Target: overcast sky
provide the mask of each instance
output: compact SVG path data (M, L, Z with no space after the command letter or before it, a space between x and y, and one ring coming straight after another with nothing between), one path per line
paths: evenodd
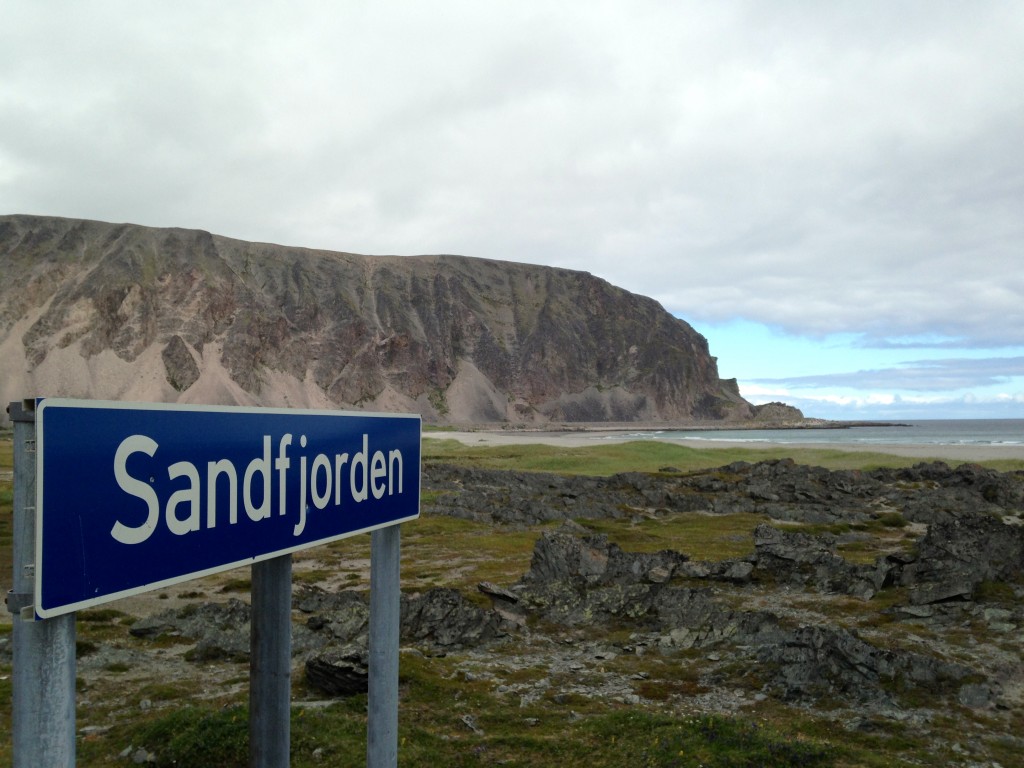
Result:
M0 8L0 213L29 213L203 229L232 237L363 253L452 253L583 269L656 300L706 334L723 376L739 378L742 393L755 402L784 399L812 415L836 418L1024 417L1024 3L1010 0L663 2L452 2L230 2L38 2L7 0Z

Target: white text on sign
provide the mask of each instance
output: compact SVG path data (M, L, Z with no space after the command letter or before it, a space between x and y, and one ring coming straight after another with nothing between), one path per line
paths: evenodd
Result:
M298 454L299 494L293 536L300 536L305 528L309 501L320 511L328 508L341 509L346 473L349 496L356 503L402 493L403 456L400 450L370 452L368 435L363 433L361 449L353 453L316 454L310 463L308 455ZM271 517L274 480L276 476L279 515L288 514L287 489L293 461L289 453L294 438L289 432L279 438L275 457L271 435L262 435L262 453L253 458L242 472L228 459L207 462L205 469L205 528L215 528L220 517L226 514L228 524L238 524L240 495L246 516L254 523ZM109 534L118 542L129 545L144 543L159 526L161 518L161 500L152 484L159 461L159 444L147 435L135 434L124 439L117 448L113 464L114 475L120 490L145 502L148 516L136 527L116 520ZM170 532L181 536L203 528L203 476L196 465L187 461L178 461L165 467L169 481L184 479L184 484L172 492L163 503L163 519ZM133 476L128 470L129 457L141 453L155 461L144 474L148 480ZM227 510L218 509L218 487L227 489ZM307 447L307 438L304 434L298 439L299 450Z

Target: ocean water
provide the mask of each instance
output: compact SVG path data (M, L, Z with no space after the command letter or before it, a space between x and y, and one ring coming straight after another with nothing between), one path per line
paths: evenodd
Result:
M894 445L915 445L1014 446L1024 445L1024 419L991 419L979 420L958 419L954 420L925 420L894 423L884 426L871 426L828 429L739 430L641 431L627 435L632 439L693 440L733 441L739 443L793 443L826 445L840 447L851 444Z

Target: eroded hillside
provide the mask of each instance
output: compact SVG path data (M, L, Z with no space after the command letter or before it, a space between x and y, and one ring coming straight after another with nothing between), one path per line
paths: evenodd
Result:
M5 367L1 394L7 400L46 395L157 401L417 411L432 421L450 423L746 419L753 413L732 380L721 380L705 338L650 299L629 293L585 272L454 256L365 256L239 241L204 232L31 216L0 216L0 353Z

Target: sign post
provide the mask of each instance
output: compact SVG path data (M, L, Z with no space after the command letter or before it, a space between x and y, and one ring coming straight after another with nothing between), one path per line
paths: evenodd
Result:
M399 524L419 516L420 422L419 415L175 405L48 399L9 408L16 429L15 480L15 588L7 599L15 618L15 766L72 766L74 762L74 611L245 565L252 566L250 765L254 768L283 768L288 765L290 734L291 553L360 533L371 532L371 702L390 711L379 715L384 731L371 721L367 739L392 742L384 748L390 762L372 762L373 767L397 764L397 701ZM28 707L28 692L51 680L61 694L32 695L46 703ZM65 749L42 756L27 744L50 740L66 743ZM383 694L374 694L375 679L387 681Z
M253 564L251 571L251 603L249 744L250 768L286 768L289 764L290 730L291 632L291 554Z
M400 529L398 525L374 531L371 535L371 578L369 641L367 749L367 768L395 768L397 764L398 691L399 669L398 649L399 645L400 599L399 581L400 571Z
M39 766L73 768L75 764L75 712L76 638L74 613L35 622L32 608L35 561L34 543L36 532L36 431L34 403L12 402L8 410L14 426L13 541L13 588L7 597L7 605L12 614L13 665L12 676L12 744L14 768L35 768Z

